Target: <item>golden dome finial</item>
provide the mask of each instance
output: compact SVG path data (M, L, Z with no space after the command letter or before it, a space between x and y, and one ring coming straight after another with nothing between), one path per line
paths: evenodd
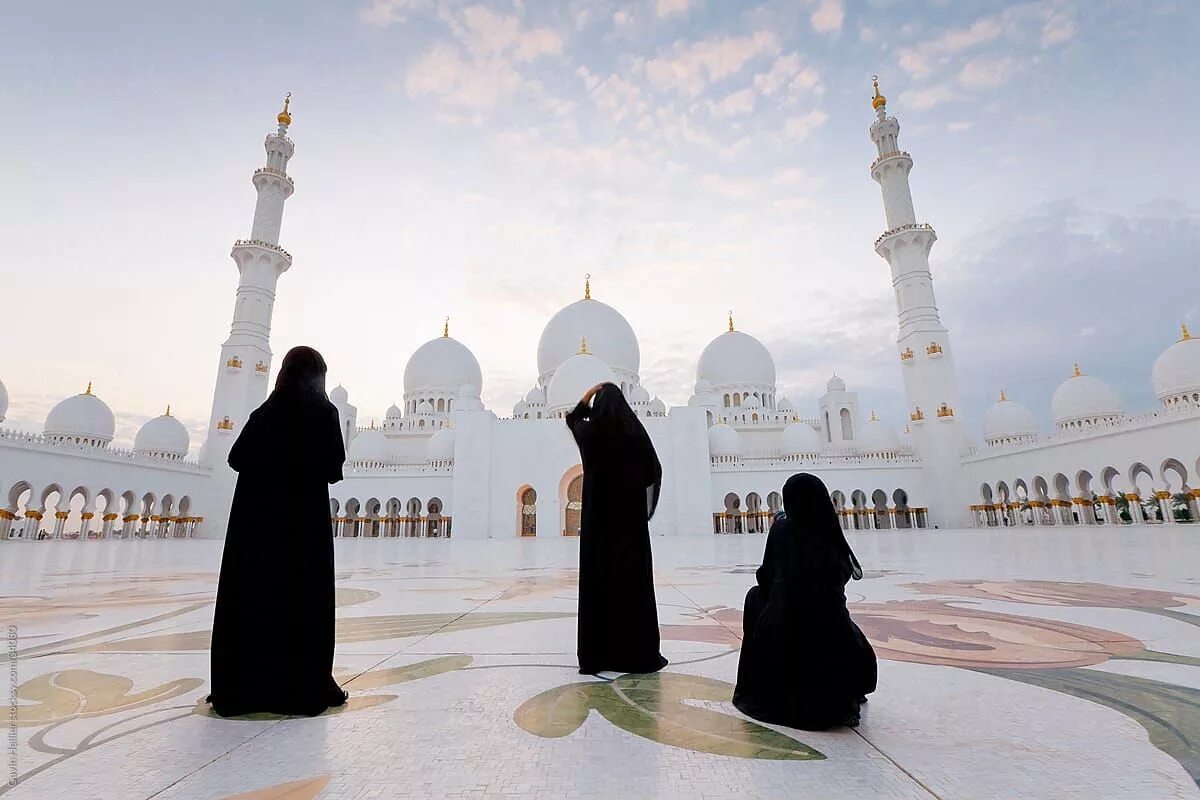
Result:
M729 310L728 315L728 331L731 332L735 331L733 319L733 314L732 310Z
M1083 375L1080 368L1077 362L1074 364L1073 377L1079 377Z
M878 421L876 414L876 413L873 409L871 412L870 421L874 422Z
M581 348L578 354L587 354L588 352L587 350L586 337L581 337Z
M444 318L443 338L448 338L448 328L449 318L448 316Z
M872 77L874 90L874 96L872 100L872 106L876 111L886 106L886 97L881 94L879 90L878 75L873 75Z
M291 93L289 91L285 97L283 109L277 116L278 123L285 126L290 125L292 120L289 110Z
M1181 337L1178 341L1184 341L1192 339L1190 332L1186 323L1181 323Z
M999 402L1003 402L1007 400L1005 391L1003 388L1000 390L999 397Z
M168 416L168 417L172 416L171 413L171 405L169 404L166 406L166 410L164 416Z
M93 396L93 384L90 380L84 394L88 396Z
M591 300L590 285L590 273L585 273L585 291L584 300Z

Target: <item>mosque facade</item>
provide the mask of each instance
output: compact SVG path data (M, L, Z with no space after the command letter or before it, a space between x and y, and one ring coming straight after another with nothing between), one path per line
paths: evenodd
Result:
M909 181L914 159L899 147L899 125L876 86L870 137L878 152L869 173L881 188L887 228L874 243L890 270L897 308L897 360L909 409L902 431L869 413L839 376L831 377L816 407L802 412L777 390L775 362L765 346L733 322L706 346L697 364L694 391L686 406L668 407L641 382L639 339L625 318L584 286L583 296L551 317L541 335L531 389L505 414L482 404L483 371L474 354L446 328L412 354L403 375L403 405L389 408L380 423L363 426L344 386L331 389L347 450L345 480L331 487L331 518L336 536L493 538L577 535L583 484L578 452L562 420L589 386L608 380L620 386L652 438L663 465L665 482L651 531L662 536L764 532L781 504L779 489L792 472L811 471L825 480L846 529L1071 525L1194 522L1200 520L1200 367L1200 342L1185 327L1155 363L1151 378L1160 407L1130 415L1109 385L1077 366L1050 398L1055 431L1042 432L1029 408L1003 394L983 416L983 444L974 444L960 422L951 338L940 319L928 260L937 232L916 216ZM251 411L267 397L273 362L270 334L277 282L293 261L279 243L285 204L295 189L287 168L295 148L287 132L292 121L287 101L265 143L267 162L251 174L257 200L249 238L236 240L231 253L239 274L230 334L220 348L207 436L193 461L188 431L167 409L140 427L131 450L112 448L115 415L91 387L52 408L39 434L0 427L0 539L222 537L236 475L227 466L228 452ZM8 407L8 392L0 382L0 426Z

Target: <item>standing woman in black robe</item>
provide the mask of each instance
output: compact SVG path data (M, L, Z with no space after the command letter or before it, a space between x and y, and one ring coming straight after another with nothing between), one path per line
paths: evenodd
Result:
M211 652L212 693L207 697L217 715L233 716L256 712L311 716L345 703L347 696L332 677L334 650L334 579L329 484L342 480L344 449L337 412L325 394L326 363L313 348L297 347L286 353L272 395L251 414L229 455L229 465L239 473L226 534L216 603Z
M648 523L654 512L661 487L662 469L651 440L618 386L608 382L591 388L565 419L580 449L583 471L582 518L580 532L578 631L579 673L594 674L603 671L650 673L662 669L668 662L661 654Z
M876 688L877 664L873 648L848 613L844 588L849 579L862 579L862 570L842 531L828 491L820 479L804 472L789 478L783 489L784 514L778 516L769 531L762 565L756 572L757 583L747 594L743 619L743 638L733 702L744 713L759 720L807 730L821 730L839 725L858 726L860 706Z

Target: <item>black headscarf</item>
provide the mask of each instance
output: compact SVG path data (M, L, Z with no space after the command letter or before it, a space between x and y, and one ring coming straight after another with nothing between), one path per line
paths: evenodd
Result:
M784 510L797 531L804 531L803 536L813 539L812 544L831 550L844 564L844 568L855 581L863 578L863 571L844 534L827 488L819 478L809 473L797 473L787 480L782 491Z
M603 384L601 389L593 396L589 418L598 429L607 433L616 432L634 435L642 429L642 425L627 401L620 387L610 382Z
M310 397L316 394L325 396L325 381L327 370L326 362L318 351L308 346L297 346L288 351L283 360L272 397L286 396L291 397Z

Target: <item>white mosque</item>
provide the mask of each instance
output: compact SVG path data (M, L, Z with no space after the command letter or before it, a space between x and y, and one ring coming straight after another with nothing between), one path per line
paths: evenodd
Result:
M640 342L617 309L591 296L591 287L550 319L540 338L533 386L506 416L484 407L479 397L484 373L468 347L444 332L413 352L404 372L403 407L390 407L379 426L362 427L345 387L334 387L329 397L339 410L348 457L345 480L333 486L330 512L336 536L490 538L577 535L580 521L581 473L578 452L561 419L588 387L605 380L619 384L655 442L666 476L652 531L663 536L762 532L781 503L779 489L788 475L804 469L824 479L847 529L1196 522L1200 492L1189 483L1200 470L1200 340L1186 330L1159 356L1150 376L1161 407L1131 416L1110 386L1077 366L1050 398L1055 431L1041 431L1031 410L1004 395L983 416L983 446L973 446L960 423L951 343L936 306L928 258L937 234L915 215L909 184L912 157L898 147L899 127L876 83L870 136L878 151L869 173L881 186L887 225L874 247L890 267L898 314L897 359L910 409L902 430L864 412L857 395L835 374L809 416L777 392L775 361L762 343L733 324L708 344L697 363L694 393L686 406L668 407L640 382ZM295 189L286 169L294 151L287 101L275 131L266 137L267 162L251 176L258 195L250 236L231 249L239 274L231 332L220 351L208 433L197 460L189 460L190 436L170 411L143 424L130 451L112 448L114 413L91 388L56 405L39 434L0 428L0 539L222 537L236 475L226 465L229 449L250 412L266 398L272 365L269 337L277 281L293 259L278 243L285 202ZM0 424L8 407L8 393L0 382Z

